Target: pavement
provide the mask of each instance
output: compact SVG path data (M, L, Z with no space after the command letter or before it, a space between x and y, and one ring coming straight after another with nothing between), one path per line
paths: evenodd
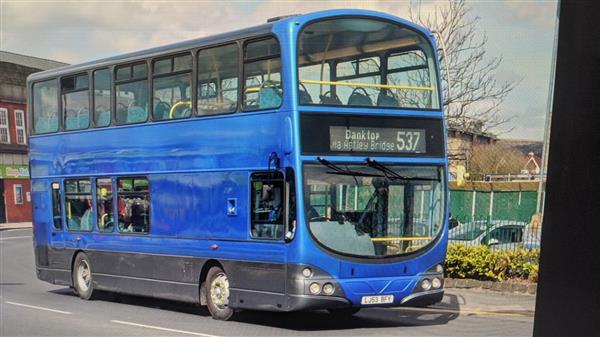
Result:
M91 301L84 301L75 296L69 288L49 284L38 280L35 276L34 261L30 228L0 231L0 336L201 336L205 337L246 336L532 336L535 296L523 294L505 293L468 289L448 289L442 303L429 308L365 308L349 321L335 321L324 311L281 313L243 311L235 321L224 322L212 319L205 308L178 302L107 293L101 293L98 299Z
M17 222L13 223L0 223L0 231L5 230L19 229L32 228L32 223L30 222Z

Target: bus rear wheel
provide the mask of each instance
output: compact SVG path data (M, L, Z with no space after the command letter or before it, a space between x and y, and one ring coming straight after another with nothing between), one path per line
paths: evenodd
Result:
M74 290L79 297L85 300L89 300L93 298L94 288L92 274L91 264L89 259L85 253L79 253L76 257L73 267L72 273L73 285Z
M215 266L210 269L207 274L207 278L205 284L205 290L207 305L209 311L214 319L221 320L230 320L233 316L235 312L233 309L228 306L229 302L229 281L226 274L221 267Z

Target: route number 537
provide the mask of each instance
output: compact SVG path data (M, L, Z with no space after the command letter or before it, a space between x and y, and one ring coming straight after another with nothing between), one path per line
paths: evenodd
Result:
M398 151L407 151L416 152L419 144L420 139L421 135L421 132L415 131L397 131L397 142L396 146Z

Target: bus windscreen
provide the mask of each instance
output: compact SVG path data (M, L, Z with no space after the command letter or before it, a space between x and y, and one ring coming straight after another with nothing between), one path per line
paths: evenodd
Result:
M437 110L440 106L437 81L435 54L431 45L423 34L396 24L384 21L357 17L358 18L342 18L319 21L308 25L300 32L298 50L298 96L300 105L323 105L398 108Z

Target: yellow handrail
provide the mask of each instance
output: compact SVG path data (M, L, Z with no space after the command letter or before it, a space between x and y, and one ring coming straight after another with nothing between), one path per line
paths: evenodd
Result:
M301 83L308 84L317 84L334 85L354 87L363 87L385 89L390 89L413 90L419 90L434 91L436 88L429 86L430 87L410 86L393 85L385 84L376 84L353 82L330 81L310 80L300 80Z
M381 237L379 238L371 238L371 241L376 242L399 241L415 241L430 240L433 238L431 237Z
M172 106L169 112L169 119L172 119L175 111L179 106L184 105L190 108L192 107L191 101L179 101Z

